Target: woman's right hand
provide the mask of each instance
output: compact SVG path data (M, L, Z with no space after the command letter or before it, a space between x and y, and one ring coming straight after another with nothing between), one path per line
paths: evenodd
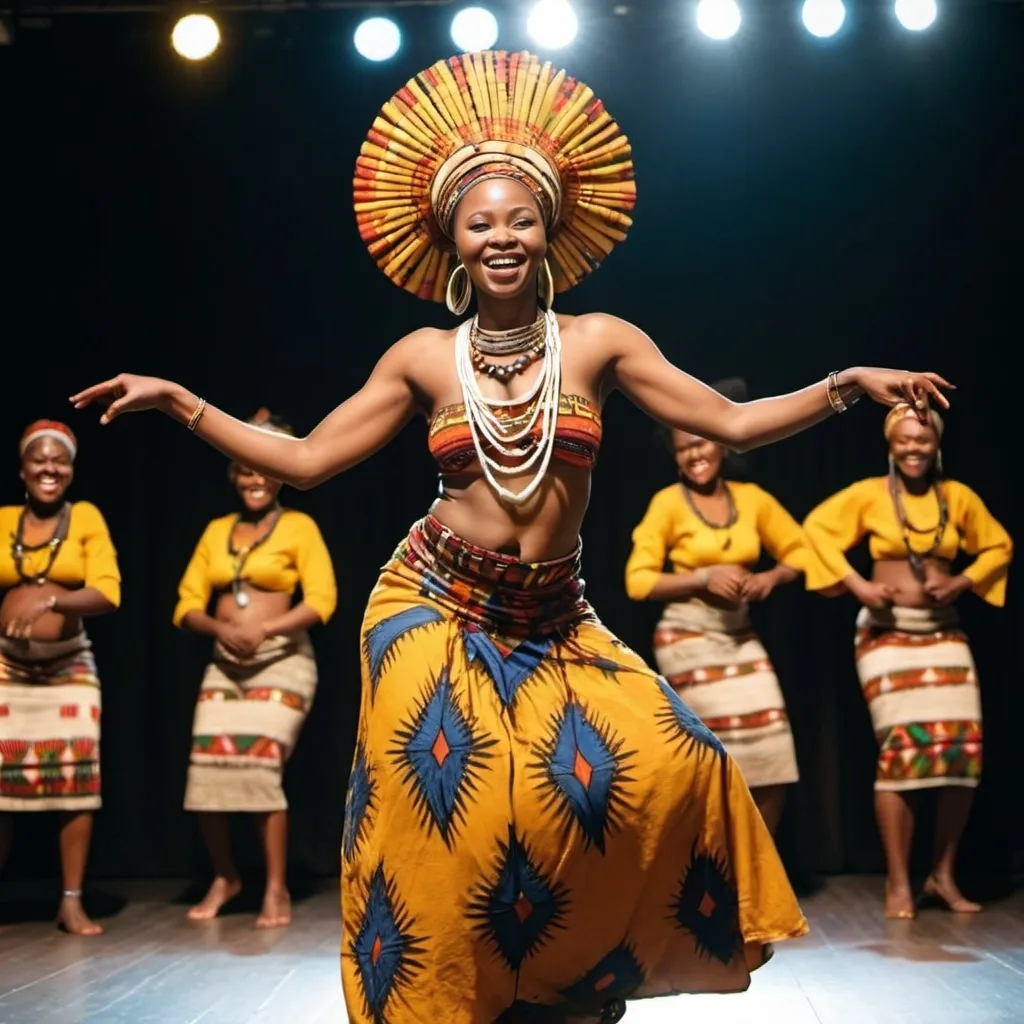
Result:
M744 566L732 564L725 564L706 567L707 579L703 589L710 594L736 604L743 602L743 587L750 573Z
M100 419L101 424L107 424L122 413L143 411L153 409L165 409L177 385L161 378L122 373L111 379L88 388L70 398L75 409L82 409L94 403L107 407Z
M880 609L891 607L894 601L895 593L894 589L889 585L866 580L861 580L855 583L847 582L847 587L860 602L864 606L875 609Z
M218 622L217 633L217 639L228 651L237 657L244 659L252 657L266 638L266 631L258 623L248 623L242 624L230 622Z

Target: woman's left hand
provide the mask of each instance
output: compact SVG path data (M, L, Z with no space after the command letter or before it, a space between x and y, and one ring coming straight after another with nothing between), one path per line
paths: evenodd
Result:
M765 600L773 591L777 581L770 572L751 573L742 584L742 598L748 602L759 602Z
M53 610L56 600L56 595L50 594L34 598L26 607L22 608L17 616L6 623L3 633L8 637L18 639L30 639L34 623L45 614Z
M942 576L930 579L924 583L923 588L933 603L938 606L945 606L953 603L964 593L972 588L972 582L968 577L961 575L955 576Z
M929 406L933 402L943 409L948 409L950 403L941 390L954 390L956 387L934 372L916 372L870 367L860 367L852 372L853 382L867 395L880 404L890 407L904 401L913 408L923 422L927 422Z

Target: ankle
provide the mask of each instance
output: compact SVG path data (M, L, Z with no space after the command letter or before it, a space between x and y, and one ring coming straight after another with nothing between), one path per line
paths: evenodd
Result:
M62 902L81 902L82 890L79 888L64 888L62 891Z

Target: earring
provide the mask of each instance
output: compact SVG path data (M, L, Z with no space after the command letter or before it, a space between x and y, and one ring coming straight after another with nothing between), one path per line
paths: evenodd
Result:
M553 277L548 259L545 257L543 261L538 281L539 295L543 306L546 310L550 310L553 304L555 292Z
M942 450L939 448L936 455L934 466L935 472L940 477L944 475L943 464Z
M896 472L895 460L893 455L890 451L888 459L889 472L890 476L894 476Z
M459 261L452 271L447 282L446 293L446 304L448 308L454 315L459 316L465 313L470 303L472 292L472 285L466 266Z

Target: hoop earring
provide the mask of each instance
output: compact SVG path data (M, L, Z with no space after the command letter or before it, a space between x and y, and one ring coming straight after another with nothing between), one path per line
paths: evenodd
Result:
M543 306L546 310L550 310L553 304L555 293L553 277L548 259L545 257L542 264L541 270L538 276L538 289L540 298Z
M446 293L446 306L454 315L459 316L465 313L470 303L472 292L472 285L466 266L459 261L452 271L447 282ZM457 284L457 280L462 282Z

